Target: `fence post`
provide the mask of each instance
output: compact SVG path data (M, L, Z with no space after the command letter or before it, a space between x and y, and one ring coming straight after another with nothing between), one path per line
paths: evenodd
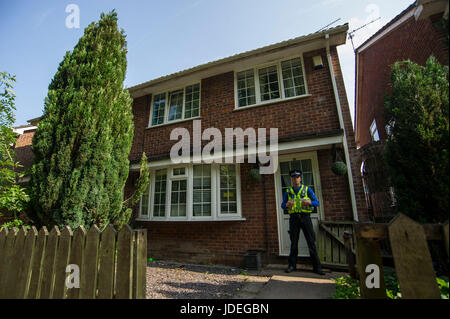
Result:
M373 299L380 298L387 298L386 294L383 265L380 246L378 240L362 238L360 235L361 227L356 222L355 227L356 236L355 237L357 265L359 276L359 281L361 298ZM367 276L366 269L367 265L374 265L378 266L379 274L379 288L369 288L366 283Z
M133 266L133 232L129 225L124 225L120 231L118 236L117 247L117 263L116 282L115 289L116 293L115 297L119 299L131 299L132 297Z
M347 231L344 231L343 236L345 247L347 259L348 269L349 267L349 273L352 279L358 279L357 277L357 273L355 267L355 258L352 250L351 243L351 239L353 235L353 234Z
M116 232L112 225L108 225L102 233L101 238L100 257L100 261L98 279L98 299L113 299L114 281L115 259L115 254Z
M101 233L96 225L93 225L88 232L86 242L84 262L82 267L83 271L81 276L80 293L80 299L95 299L96 295L97 283L98 263L100 236Z
M21 255L19 259L19 266L17 270L17 274L18 278L16 285L15 294L14 298L21 299L25 299L28 293L29 284L31 276L31 269L33 253L38 233L35 227L31 227L31 229L26 232L26 236L24 246L24 250Z
M134 232L135 238L135 248L133 266L133 298L140 299L146 299L146 280L147 258L147 229L140 230Z
M4 275L2 282L0 282L0 298L12 298L12 285L15 284L14 278L17 273L17 268L18 266L17 261L16 246L23 246L24 241L23 235L21 235L19 239L19 231L14 227L12 231L9 232L5 245L5 254L3 258L5 258Z
M11 260L13 259L14 247L17 231L15 227L10 231L5 233L7 234L3 249L3 253L1 257L3 260L2 272L2 276L0 279L0 299L8 298L8 287L7 285L12 271L16 271L11 266Z
M42 269L42 280L40 292L40 299L47 299L51 298L53 290L54 280L54 270L55 260L57 252L57 248L60 236L59 227L55 226L51 231L47 241L47 246L45 251Z
M436 298L440 299L440 292L436 281L430 253L428 247L423 226L403 214L399 214L391 222L388 229L391 246L402 298Z
M39 294L41 282L41 273L43 257L45 253L46 243L48 235L47 227L43 226L38 234L36 245L33 253L32 262L31 275L29 289L27 296L27 298L32 299L39 299Z
M7 228L3 227L0 231L0 286L2 282L2 281L5 274L4 270L6 263L6 257L5 259L6 252L5 243L6 245L7 236L9 232ZM1 285L0 287L1 290Z
M66 292L66 267L68 264L70 254L71 244L73 233L70 227L68 225L62 230L58 247L57 252L55 263L55 274L53 294L52 294L51 298L56 299L64 299Z
M79 268L80 282L81 284L81 278L83 275L83 270L84 272L83 266L84 248L86 236L86 232L83 226L79 226L73 234L73 238L69 260L69 264L77 265ZM73 287L67 289L67 299L78 299L80 294L80 288Z

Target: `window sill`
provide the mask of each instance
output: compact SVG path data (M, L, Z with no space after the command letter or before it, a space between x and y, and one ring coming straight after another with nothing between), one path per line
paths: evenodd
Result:
M226 218L208 219L204 218L180 219L151 219L137 218L134 220L141 222L218 222L227 221L225 222L234 221L246 221L246 218L238 217L234 218Z
M187 119L183 119L160 124L151 126L149 126L145 129L150 129L165 126L175 124L183 122L185 122L197 119L201 119L201 116L196 116L198 117L192 117Z
M304 94L304 95L287 98L282 99L272 100L265 102L260 103L251 105L250 106L240 107L235 107L235 109L231 112L234 112L249 109L256 107L265 106L273 104L285 102L298 99L306 98L312 96L311 94Z

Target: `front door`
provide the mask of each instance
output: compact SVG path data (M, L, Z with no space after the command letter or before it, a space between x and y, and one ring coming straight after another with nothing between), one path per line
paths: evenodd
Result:
M289 224L289 216L287 212L283 212L281 205L285 191L292 186L289 171L299 168L302 172L302 183L307 186L312 188L321 205L322 200L320 182L316 152L298 153L297 154L280 156L278 169L275 175L275 188L276 192L278 221L279 239L279 250L281 256L288 256L290 251ZM303 232L301 231L299 243L299 256L304 257L309 257L308 247ZM316 247L317 243L318 224L320 217L322 208L319 204L319 208L315 208L311 216L313 226L316 233Z

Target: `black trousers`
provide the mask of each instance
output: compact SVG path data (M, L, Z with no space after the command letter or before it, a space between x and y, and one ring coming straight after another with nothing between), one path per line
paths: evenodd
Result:
M303 230L304 234L309 250L310 257L312 262L313 268L315 270L321 269L321 264L318 255L315 243L315 235L310 215L309 213L295 213L290 215L289 224L289 230L290 238L291 242L290 253L288 260L290 266L296 267L298 252L298 243L301 229Z

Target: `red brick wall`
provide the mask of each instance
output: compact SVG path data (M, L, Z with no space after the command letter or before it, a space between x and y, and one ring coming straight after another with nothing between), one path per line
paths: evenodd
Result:
M18 137L14 148L16 156L16 161L20 163L23 167L19 168L19 172L23 170L30 167L34 158L34 155L31 149L32 141L33 137L35 133L35 130L29 130L31 131L26 131Z
M339 124L326 58L325 50L321 50L304 54L305 67L308 89L311 96L304 98L281 102L258 107L250 108L234 111L234 77L233 72L222 74L201 80L201 111L202 129L213 127L220 129L223 135L226 127L235 128L239 127L243 129L250 127L255 128L264 128L277 127L279 138L326 132L339 128ZM192 121L177 123L154 128L144 129L148 124L151 99L151 95L135 99L133 107L136 121L135 128L135 138L130 159L135 160L139 158L143 146L143 150L148 155L168 154L175 141L170 141L170 131L177 127L184 127L192 133ZM321 53L326 67L320 70L313 70L312 56Z
M439 15L425 20L421 20L415 21L414 16L409 19L359 54L358 89L358 100L357 102L359 107L357 128L360 134L358 144L359 146L363 146L371 141L369 129L374 117L376 120L380 139L386 139L385 122L383 118L384 102L385 95L388 91L390 80L391 66L394 62L409 59L419 64L424 65L429 56L433 55L443 64L448 65L449 61L448 53L448 48L444 48L441 41L445 35L437 30L432 24L438 20Z
M254 164L241 164L242 212L245 221L188 222L136 222L136 224L148 229L148 249L149 257L179 260L188 260L192 262L208 262L240 265L244 253L248 250L268 250L269 254L265 255L266 261L278 257L278 234L274 179L273 175L265 175L266 201L264 203L264 190L262 181L258 183L248 179L248 172ZM340 128L325 49L304 54L305 71L310 97L234 111L234 76L232 72L218 75L202 80L201 103L202 129L213 127L220 129L223 135L225 127L256 128L278 127L279 139L332 131ZM133 107L135 118L135 138L130 156L130 160L138 160L143 150L150 156L168 154L175 141L170 141L170 131L176 127L185 127L192 133L192 121L188 121L164 126L147 129L151 99L151 95L135 99ZM336 176L331 172L332 154L331 150L319 150L318 157L321 179L325 216L327 220L353 220L348 180L347 176ZM353 128L336 48L331 48L332 61L336 74L340 101L344 116L344 123L351 156L356 156ZM355 173L359 171L358 158L353 158L352 162L358 210L361 216L366 217L365 204L361 181ZM324 64L324 69L313 70L312 57L321 53ZM127 184L128 193L132 191L132 184L129 180ZM265 213L266 202L267 219Z

